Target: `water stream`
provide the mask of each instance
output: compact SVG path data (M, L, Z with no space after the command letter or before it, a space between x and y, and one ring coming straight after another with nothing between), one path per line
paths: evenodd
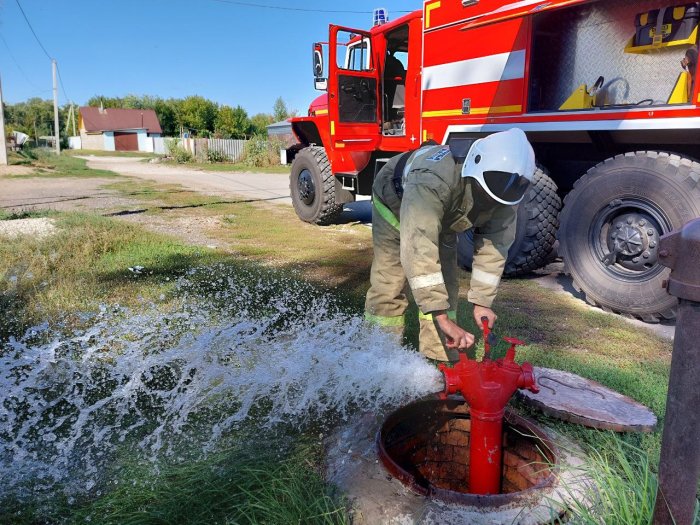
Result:
M126 451L148 461L179 454L188 439L205 454L242 425L263 429L281 424L302 426L331 414L336 418L349 418L359 411L384 411L442 388L440 374L414 351L402 347L379 330L368 327L359 317L347 314L331 298L313 293L305 285L248 275L228 275L201 268L176 281L172 296L134 310L111 304L84 318L79 330L40 324L23 335L0 344L0 490L30 497L37 491L49 491L58 486L66 493L89 492L99 481L108 465Z

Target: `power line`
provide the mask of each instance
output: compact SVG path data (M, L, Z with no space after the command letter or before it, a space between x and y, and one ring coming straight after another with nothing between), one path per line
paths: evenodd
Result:
M63 93L66 100L72 103L71 99L68 96L63 83L62 76L60 72L60 69L57 62L56 68L57 66L57 70L59 82Z
M44 90L41 88L30 79L12 52L7 42L1 33L0 35L0 39L3 43L6 49L7 49L8 55L14 63L17 68L30 86L42 93L47 92L51 90Z
M49 60L53 60L53 59L41 42L38 37L36 33L28 19L26 14L23 9L19 1L20 0L15 0L24 18L36 40L39 45L49 59Z
M258 3L233 0L211 0L216 2L247 7L264 8L268 9L290 11L324 13L347 14L372 14L372 11L342 10L333 10L323 9L305 8L285 6L260 4ZM400 13L408 13L412 11L396 11Z
M54 60L50 53L47 50L38 37L26 14L19 1L20 0L15 0L26 22L37 42L45 54L50 60ZM67 101L70 101L70 97L68 97L62 78L58 69L58 65L56 65L59 80L63 94ZM5 42L6 46L9 52L9 48Z

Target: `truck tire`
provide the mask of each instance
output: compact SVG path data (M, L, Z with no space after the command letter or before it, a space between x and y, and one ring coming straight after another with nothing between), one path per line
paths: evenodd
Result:
M557 192L557 185L542 168L538 167L535 174L532 186L518 207L516 234L515 240L509 251L504 274L508 276L522 275L546 265L551 255L556 238L556 234L559 224L559 214L562 204ZM458 263L462 268L471 269L473 258L473 230L468 230L458 236Z
M290 178L290 193L294 208L300 219L307 222L323 225L331 224L342 211L343 205L335 202L335 178L331 172L330 163L323 147L311 146L303 149L296 156L292 164Z
M559 253L564 259L566 271L572 276L575 288L584 293L587 302L607 310L631 315L648 322L674 318L677 302L661 285L671 271L658 263L658 237L680 227L690 220L700 216L700 163L670 153L651 151L637 151L610 158L592 168L576 182L574 189L566 196L559 235Z

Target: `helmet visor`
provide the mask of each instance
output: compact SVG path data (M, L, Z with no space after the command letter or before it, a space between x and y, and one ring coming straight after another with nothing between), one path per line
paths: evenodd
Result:
M483 174L483 179L488 191L501 200L507 202L515 203L520 201L523 197L529 186L529 182L527 178L516 173L512 173L497 171L485 171Z

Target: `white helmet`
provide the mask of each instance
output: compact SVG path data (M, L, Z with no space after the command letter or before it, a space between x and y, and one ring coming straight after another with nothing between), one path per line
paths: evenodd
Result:
M496 133L475 141L469 150L461 172L462 177L470 177L475 179L491 198L500 203L508 205L514 205L520 202L533 179L535 170L535 157L534 152L523 131L518 128L512 128L507 131Z

